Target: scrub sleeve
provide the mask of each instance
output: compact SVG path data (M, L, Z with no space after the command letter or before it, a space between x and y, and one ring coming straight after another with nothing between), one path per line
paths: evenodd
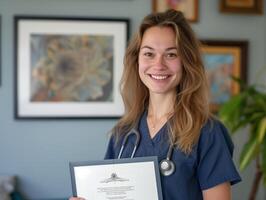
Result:
M215 121L213 125L205 126L202 131L198 144L197 152L198 156L197 175L200 186L202 190L208 189L222 183L226 182L230 182L232 185L242 180L241 179L236 169L232 159L234 146L226 129L219 121Z

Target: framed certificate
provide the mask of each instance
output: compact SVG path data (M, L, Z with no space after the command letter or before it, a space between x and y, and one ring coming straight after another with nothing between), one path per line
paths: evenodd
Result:
M75 162L70 162L70 168L73 196L82 197L89 200L121 200L119 199L128 200L138 200L142 199L163 200L162 195L160 178L157 157L141 157L139 158L132 158L105 160L97 161Z

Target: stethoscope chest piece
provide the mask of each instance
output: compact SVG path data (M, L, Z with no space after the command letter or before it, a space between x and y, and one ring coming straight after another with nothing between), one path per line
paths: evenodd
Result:
M173 174L175 170L175 166L173 162L173 161L166 159L165 159L161 161L159 166L161 174L165 176L169 176Z

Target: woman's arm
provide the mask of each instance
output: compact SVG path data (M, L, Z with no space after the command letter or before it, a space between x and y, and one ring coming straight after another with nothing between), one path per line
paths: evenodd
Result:
M231 200L231 186L229 182L225 182L209 189L203 190L203 199L206 200L214 200L212 199L219 200Z

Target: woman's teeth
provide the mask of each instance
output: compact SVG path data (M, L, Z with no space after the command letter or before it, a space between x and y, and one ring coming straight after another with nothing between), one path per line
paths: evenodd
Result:
M167 78L169 76L163 75L151 75L151 77L157 80L163 80Z

